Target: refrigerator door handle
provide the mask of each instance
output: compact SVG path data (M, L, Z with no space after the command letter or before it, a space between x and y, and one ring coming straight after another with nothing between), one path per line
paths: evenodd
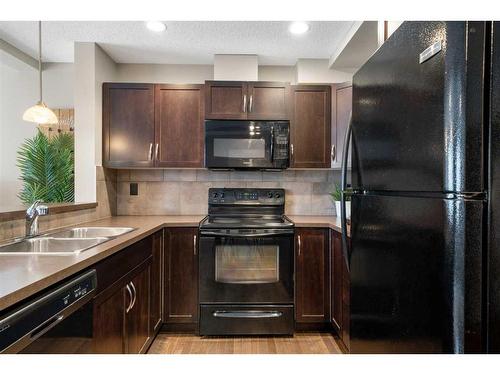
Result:
M346 264L348 270L350 270L350 262L351 254L349 253L347 237L347 228L346 207L346 203L345 196L347 188L347 167L349 147L350 142L351 138L352 128L352 111L349 116L349 120L348 127L346 131L344 141L342 154L341 175L341 202L340 206L341 210L341 224L342 246L342 251Z

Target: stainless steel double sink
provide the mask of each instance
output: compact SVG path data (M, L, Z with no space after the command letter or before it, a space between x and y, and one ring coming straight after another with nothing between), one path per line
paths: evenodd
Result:
M93 247L129 232L135 230L135 228L125 227L75 227L57 232L30 238L19 239L7 244L0 246L0 255L26 255L30 254L43 255L72 255L80 253Z

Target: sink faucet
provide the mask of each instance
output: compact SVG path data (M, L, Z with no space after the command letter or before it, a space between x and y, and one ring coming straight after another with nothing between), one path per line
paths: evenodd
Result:
M36 200L26 211L26 237L32 237L38 235L38 217L47 215L49 213L49 209L46 205L42 205L40 200Z

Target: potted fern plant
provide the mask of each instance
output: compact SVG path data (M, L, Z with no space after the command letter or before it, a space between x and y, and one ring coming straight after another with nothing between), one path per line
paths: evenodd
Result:
M20 178L23 182L23 186L21 191L18 195L22 202L29 205L38 199L46 203L57 202L74 202L74 141L72 133L60 133L50 138L40 131L38 133L32 138L28 139L23 143L18 151L17 164L21 171Z
M341 211L340 206L342 195L342 190L340 186L336 183L335 182L333 190L330 193L330 195L335 204L335 207L337 216L340 216ZM346 217L350 219L351 213L351 207L350 196L351 195L347 194L345 195L346 205ZM346 189L346 193L349 193L351 189Z

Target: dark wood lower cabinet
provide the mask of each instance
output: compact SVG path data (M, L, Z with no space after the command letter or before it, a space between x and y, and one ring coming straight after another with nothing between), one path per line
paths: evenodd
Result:
M331 290L332 294L331 319L333 327L347 350L349 349L350 310L350 277L342 250L342 245L341 234L336 231L331 230L331 267L332 271L331 278Z
M101 354L115 354L124 353L124 326L125 306L127 302L125 302L125 290L121 284L108 292L101 295L94 300L94 322L93 327L94 339L93 352Z
M151 269L151 309L150 314L151 318L150 327L154 335L161 327L163 316L163 285L164 287L163 268L164 263L163 254L163 230L153 234L153 244L152 255L153 257Z
M134 296L132 303L126 312L125 316L126 348L125 352L133 354L144 353L147 349L147 345L150 340L150 303L151 299L150 288L150 283L151 263L149 263L133 278L129 284Z
M198 228L165 228L165 263L164 267L165 275L164 319L165 325L187 324L191 327L196 327L198 320L198 265L197 242Z
M329 234L327 229L322 229L296 228L296 270L295 297L296 323L328 323L330 320L330 298L329 275L330 271L329 252Z

